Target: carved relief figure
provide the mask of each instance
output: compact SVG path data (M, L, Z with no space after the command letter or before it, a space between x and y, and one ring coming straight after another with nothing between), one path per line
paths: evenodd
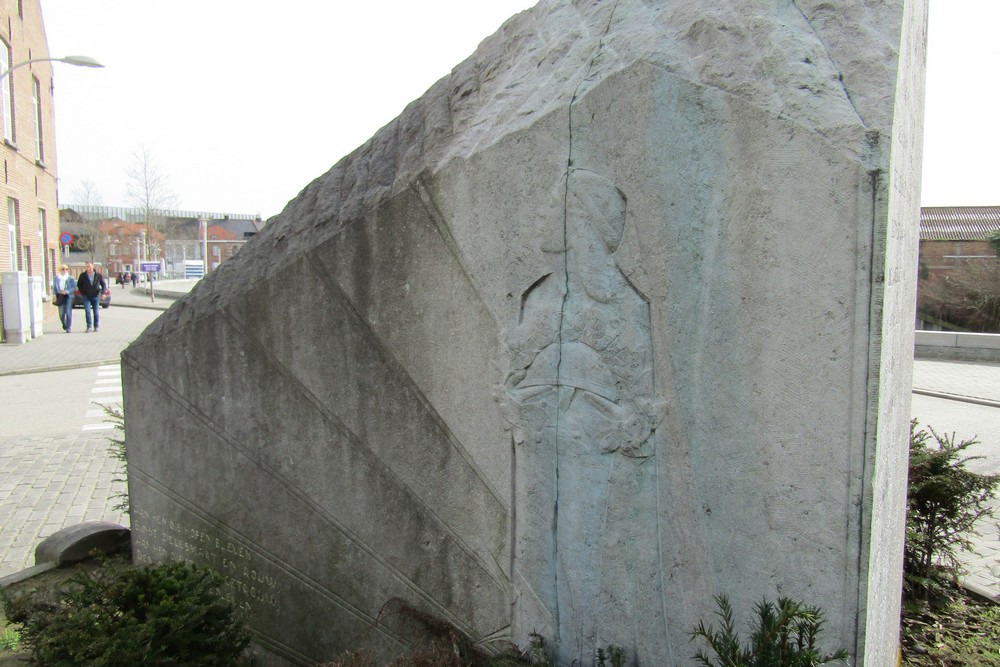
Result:
M655 467L641 465L653 452L651 440L657 425L649 304L622 272L613 258L624 232L626 198L607 178L590 171L574 169L565 180L564 242L561 249L563 269L537 279L524 294L519 324L508 334L515 364L505 383L504 403L514 438L514 640L522 644L533 631L557 645L560 663L587 659L598 646L626 642L622 637L601 637L613 625L607 616L641 612L631 591L650 582L634 582L629 560L655 552L655 540L634 533L653 530L656 520ZM636 519L638 512L652 512L648 524Z

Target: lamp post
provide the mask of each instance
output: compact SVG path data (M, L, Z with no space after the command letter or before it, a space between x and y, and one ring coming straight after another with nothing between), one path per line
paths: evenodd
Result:
M35 58L23 61L15 64L11 67L0 73L0 81L7 77L14 70L33 63L50 61L53 62L61 62L75 66L95 68L103 68L103 65L94 59L87 56L64 56L66 57L48 58Z

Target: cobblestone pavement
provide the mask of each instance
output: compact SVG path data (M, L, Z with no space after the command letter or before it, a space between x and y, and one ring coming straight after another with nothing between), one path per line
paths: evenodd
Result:
M34 565L34 550L41 539L65 527L89 520L106 520L128 526L128 517L114 507L119 501L118 496L126 492L126 484L115 480L121 476L117 462L108 455L108 431L57 436L19 438L0 442L0 578Z

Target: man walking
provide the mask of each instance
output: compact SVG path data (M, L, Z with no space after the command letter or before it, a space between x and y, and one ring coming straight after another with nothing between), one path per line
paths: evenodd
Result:
M87 327L86 332L97 332L99 328L99 304L101 294L108 289L101 273L96 271L92 262L87 262L85 270L78 278L77 287L83 298Z

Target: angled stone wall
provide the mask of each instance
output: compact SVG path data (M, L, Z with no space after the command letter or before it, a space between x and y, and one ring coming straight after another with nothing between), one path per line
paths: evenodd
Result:
M488 647L526 644L532 631L546 636L561 664L589 663L596 647L617 643L642 664L682 664L693 651L687 633L723 592L743 611L763 597L793 596L825 608L829 643L850 648L860 664L889 664L897 620L916 232L925 3L790 3L544 2L513 18L389 125L311 184L242 251L152 325L123 356L133 523L137 559L188 558L217 567L227 578L227 594L254 616L262 664L311 664L361 644L391 656L419 633L403 605L443 618Z

